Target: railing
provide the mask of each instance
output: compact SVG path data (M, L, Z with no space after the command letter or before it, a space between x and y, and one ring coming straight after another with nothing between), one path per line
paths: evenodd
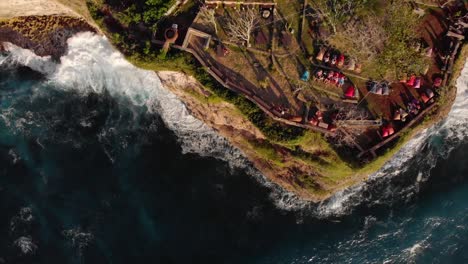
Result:
M335 133L334 132L321 127L304 124L292 121L281 117L279 113L273 109L273 107L259 97L253 92L247 89L241 85L235 83L229 80L229 78L224 76L215 66L209 65L195 49L189 48L184 48L177 45L173 45L172 47L191 53L207 71L210 75L214 78L222 85L228 89L237 93L239 93L249 100L254 103L271 118L276 121L287 125L309 129L320 133L327 134Z
M367 150L361 152L358 156L359 158L363 156L363 155L367 153L371 153L375 158L376 156L375 151L392 141L401 135L401 133L408 129L417 122L430 110L437 104L433 103L432 104L421 112L404 127L400 130L391 136L372 147Z
M345 127L357 127L361 126L370 127L380 127L382 124L382 120L380 119L376 119L378 120L339 120L337 121L337 125Z

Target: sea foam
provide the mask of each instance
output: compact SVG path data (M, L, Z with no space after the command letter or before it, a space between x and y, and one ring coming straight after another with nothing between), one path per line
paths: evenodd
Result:
M50 57L39 57L32 52L8 43L5 48L9 51L9 58L1 57L0 64L11 61L27 66L46 75L54 86L85 94L92 92L99 93L107 92L113 96L127 97L134 105L145 107L151 112L159 114L168 128L172 130L178 137L184 153L196 153L202 156L211 156L228 162L231 168L238 168L246 170L260 182L272 190L271 196L278 207L287 210L304 210L321 217L345 214L364 201L368 200L364 195L377 180L389 179L408 170L414 157L434 139L440 137L451 142L438 149L438 153L430 152L425 160L425 171L419 173L415 184L404 190L400 190L400 194L411 193L420 182L424 182L436 159L446 156L457 144L466 139L468 132L466 126L468 119L468 62L465 66L457 83L457 96L449 115L441 122L419 133L403 147L400 151L366 182L341 191L329 199L317 205L300 199L269 181L251 165L240 150L232 146L228 141L202 122L191 115L185 105L172 93L163 87L160 80L155 72L138 69L125 60L122 54L115 50L105 37L88 32L84 32L76 35L68 40L68 50L58 63L53 62ZM392 188L386 188L379 197L373 197L374 202L378 202L396 194Z
M247 163L241 151L231 146L226 139L216 134L215 131L191 115L183 103L172 93L163 87L155 72L138 69L127 61L122 54L115 50L105 37L89 32L84 32L76 35L68 40L68 51L60 58L60 62L56 63L49 57L41 57L28 50L16 46L8 42L5 47L9 52L8 58L2 58L3 63L7 61L21 64L46 75L48 80L57 88L87 94L92 92L100 94L107 92L112 96L124 97L137 106L146 107L148 111L159 114L168 128L174 131L181 141L183 153L196 153L203 156L212 156L229 162L232 167L245 168Z
M201 156L210 156L228 162L231 169L241 169L252 175L262 184L273 189L272 196L279 204L286 203L297 198L290 193L286 192L274 184L270 183L259 171L255 169L240 150L232 146L228 140L219 135L211 128L190 114L183 102L179 100L177 96L164 87L155 72L139 69L126 61L123 55L113 48L105 37L89 32L85 32L77 34L68 40L68 49L57 64L49 57L41 57L28 50L26 50L9 43L6 45L9 55L0 59L3 64L10 63L16 63L27 66L34 70L43 73L54 87L83 94L96 93L100 94L107 93L114 97L126 98L135 106L145 107L150 113L155 113L160 116L167 127L175 133L179 140L183 153L195 153ZM113 160L112 154L108 153L109 159ZM81 122L84 127L86 123Z

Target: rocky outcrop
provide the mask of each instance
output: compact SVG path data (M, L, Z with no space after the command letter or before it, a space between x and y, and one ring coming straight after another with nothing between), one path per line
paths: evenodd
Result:
M2 21L0 21L0 42L10 42L20 47L34 51L38 56L46 56L50 55L53 59L57 60L67 51L67 39L77 33L83 31L90 31L94 32L97 31L83 19L74 17L62 16L30 16L28 17L17 17Z

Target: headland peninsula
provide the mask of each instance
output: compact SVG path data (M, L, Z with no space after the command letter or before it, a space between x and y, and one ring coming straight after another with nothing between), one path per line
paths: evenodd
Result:
M338 191L365 180L385 163L413 136L419 131L440 121L446 116L456 95L454 82L463 66L468 53L466 42L468 22L467 1L343 0L292 1L274 0L215 1L160 0L130 1L94 0L42 0L26 1L16 0L11 3L0 5L0 51L6 42L31 50L41 56L52 56L57 62L67 49L67 38L81 31L90 31L106 35L109 40L134 65L143 69L156 71L163 84L184 102L192 115L205 122L234 145L272 182L303 199L317 202L328 198Z

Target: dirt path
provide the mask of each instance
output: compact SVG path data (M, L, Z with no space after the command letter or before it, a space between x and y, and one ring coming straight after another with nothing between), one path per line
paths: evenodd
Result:
M78 14L69 8L53 0L0 0L0 18L7 18L23 16L44 15L58 15L79 16Z

